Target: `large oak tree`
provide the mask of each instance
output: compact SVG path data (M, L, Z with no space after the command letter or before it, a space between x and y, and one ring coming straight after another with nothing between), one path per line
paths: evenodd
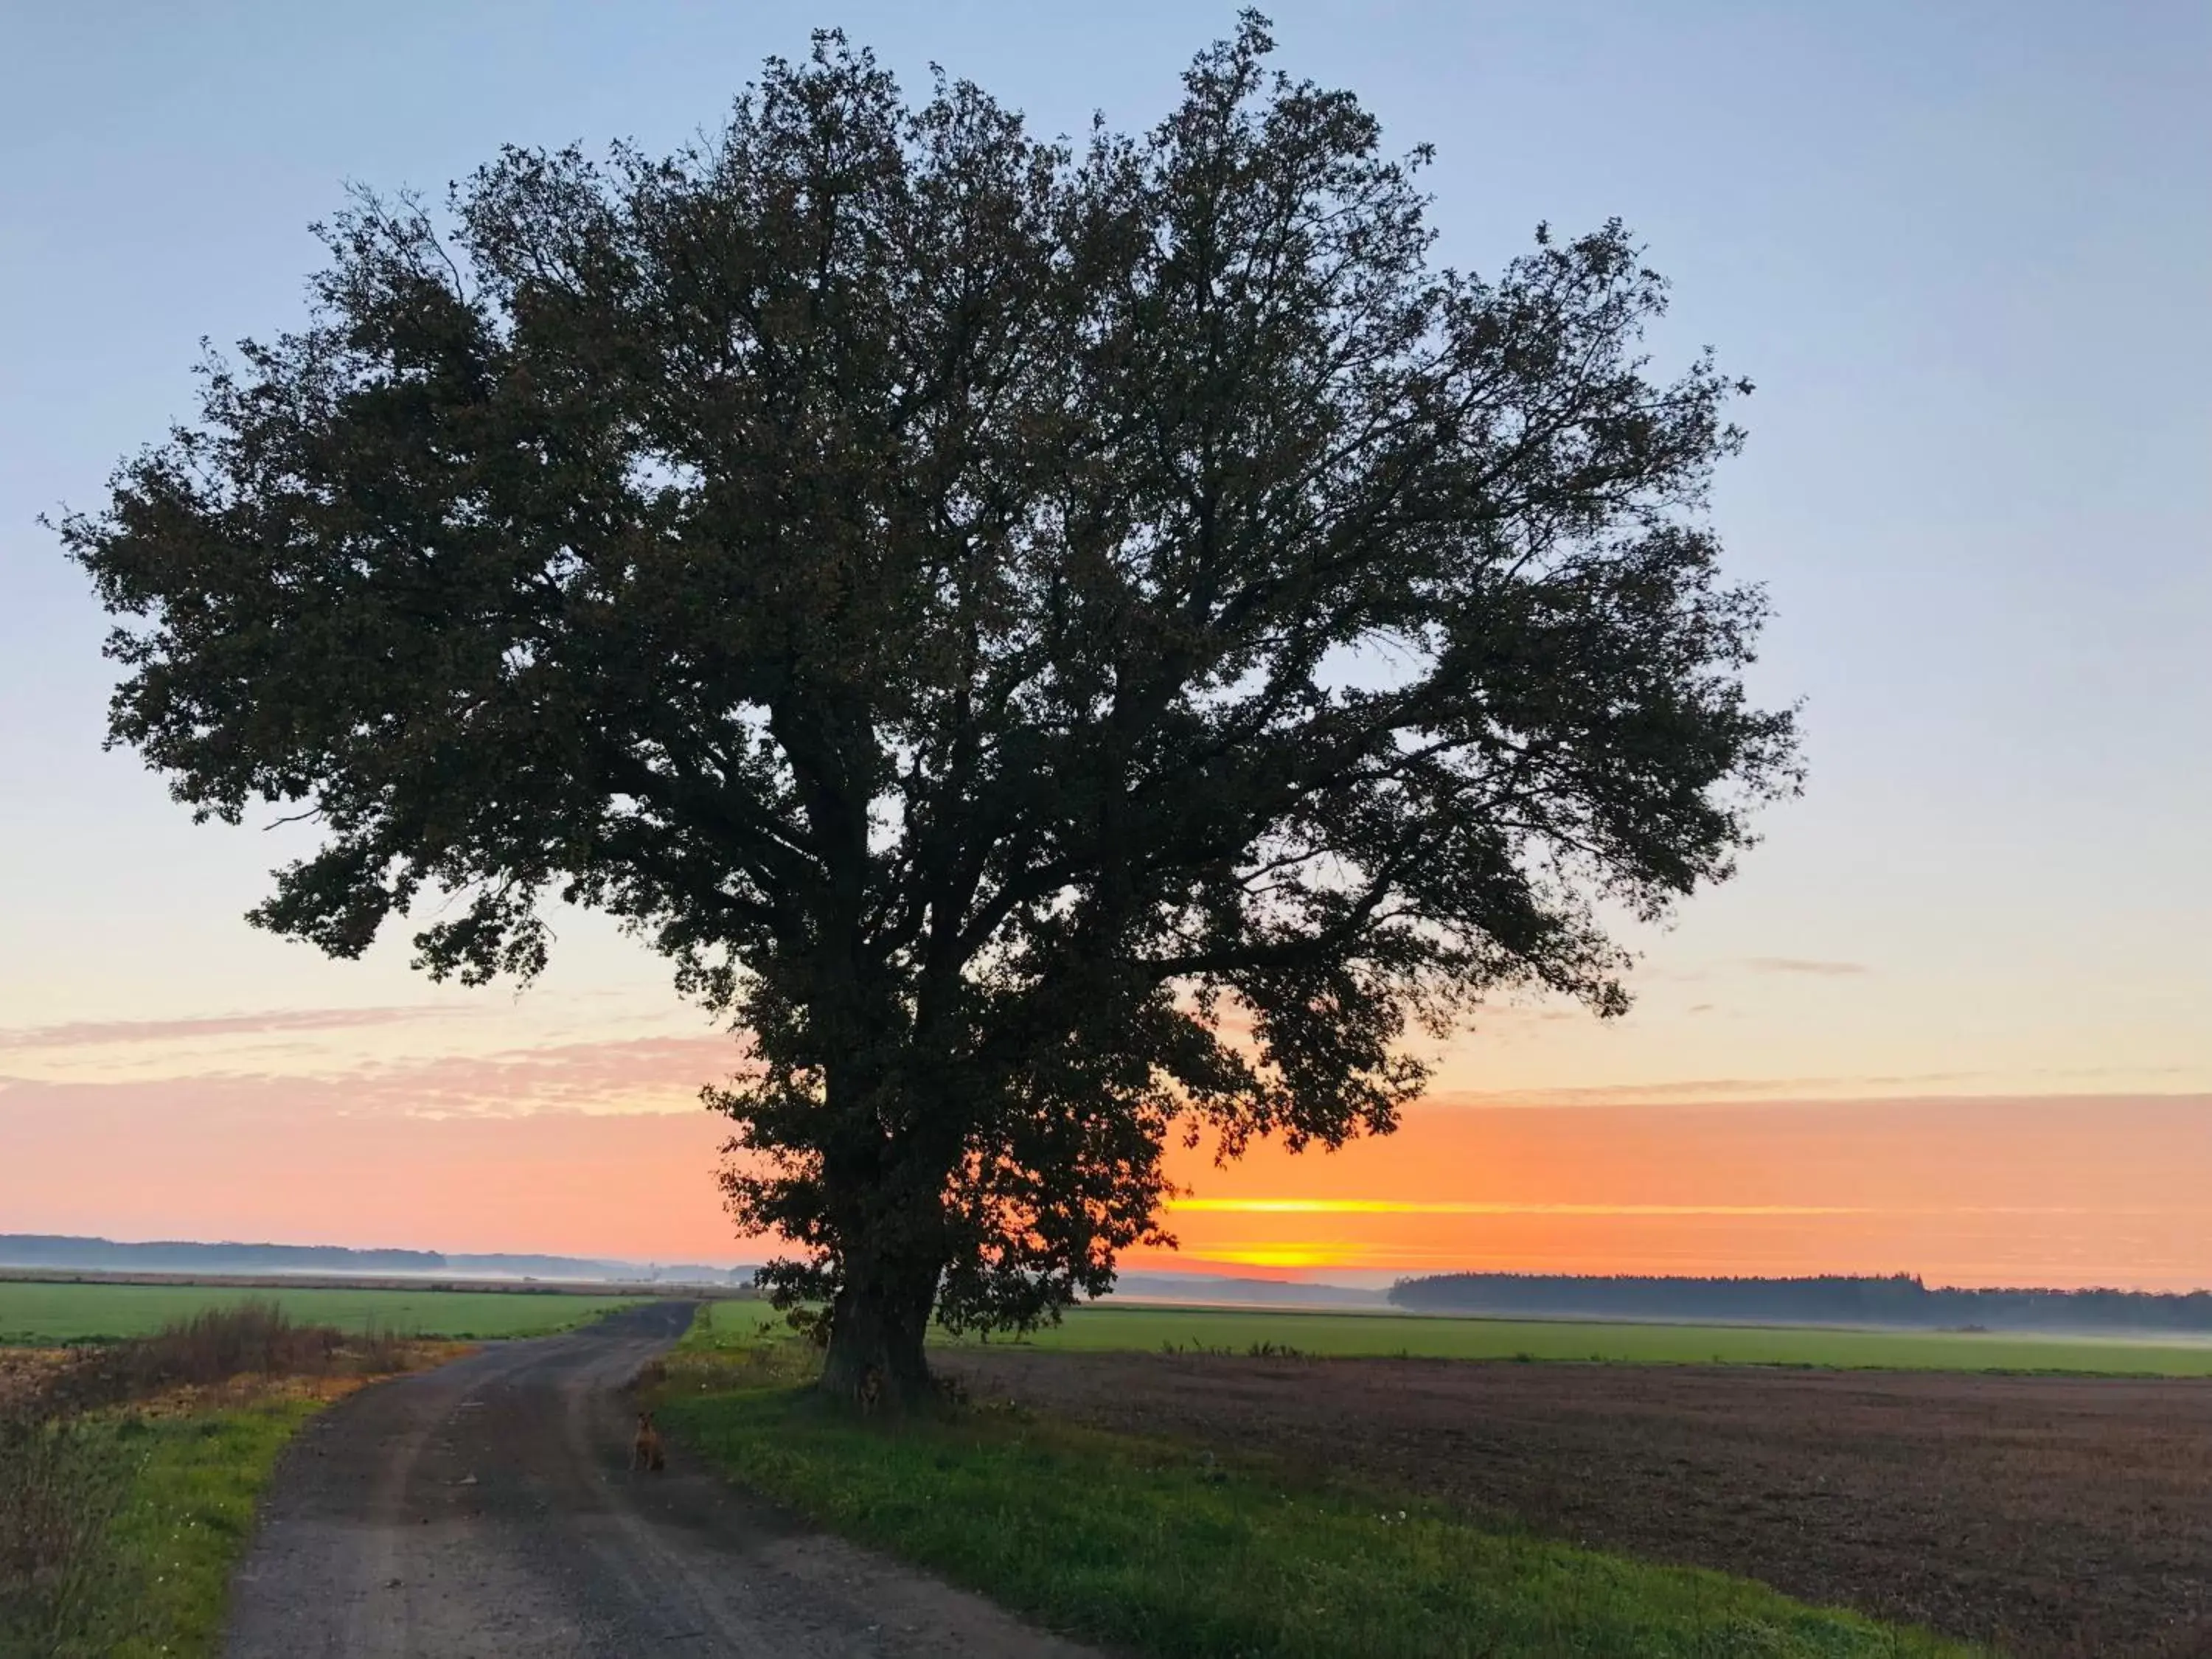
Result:
M1601 915L1652 916L1730 869L1753 806L1794 781L1792 724L1742 690L1763 600L1722 578L1702 511L1711 467L1739 442L1712 363L1654 380L1638 350L1664 291L1620 227L1537 244L1491 282L1432 265L1418 153L1393 160L1355 98L1269 73L1262 19L1194 61L1180 106L1151 133L1047 143L973 85L944 82L912 105L869 55L825 34L805 64L773 60L717 136L671 158L507 150L453 191L447 211L363 197L331 224L308 325L209 365L200 418L121 467L109 505L60 527L118 623L112 739L137 748L199 814L233 822L266 802L319 825L319 851L282 871L255 923L349 957L420 901L419 964L470 982L540 969L549 897L609 911L635 927L744 1041L736 1082L709 1095L738 1123L724 1185L738 1220L792 1241L773 1286L829 1306L828 1386L920 1391L927 1322L1024 1324L1109 1282L1116 1251L1160 1235L1167 1137L1330 1144L1388 1129L1424 1079L1408 1035L1446 1030L1487 991L1534 985L1618 1012L1623 957Z

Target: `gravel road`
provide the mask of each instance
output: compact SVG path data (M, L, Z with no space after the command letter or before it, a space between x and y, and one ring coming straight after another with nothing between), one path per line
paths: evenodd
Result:
M665 1473L630 1473L627 1464L633 1423L620 1388L684 1329L689 1308L664 1303L562 1336L498 1344L444 1368L362 1390L308 1425L288 1451L265 1498L255 1538L234 1583L227 1659L630 1659L635 1656L961 1656L961 1659L1083 1659L1090 1651L1025 1626L983 1601L800 1525L705 1472L672 1444Z

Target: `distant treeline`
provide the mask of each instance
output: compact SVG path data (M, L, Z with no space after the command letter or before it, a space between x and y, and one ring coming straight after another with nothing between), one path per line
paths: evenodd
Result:
M73 1271L227 1273L411 1274L444 1273L562 1279L711 1283L750 1277L751 1268L726 1270L696 1265L657 1266L541 1255L447 1255L434 1251L258 1243L166 1241L132 1243L85 1237L0 1234L0 1267Z
M1929 1288L1917 1275L1779 1279L1634 1277L1461 1273L1401 1279L1388 1293L1392 1304L1413 1311L1660 1320L1875 1326L1922 1328L2212 1333L2212 1292L2168 1294L2106 1290Z
M104 1271L261 1272L419 1273L447 1271L447 1259L440 1253L396 1249L356 1249L339 1247L169 1241L122 1243L98 1237L0 1234L0 1266Z

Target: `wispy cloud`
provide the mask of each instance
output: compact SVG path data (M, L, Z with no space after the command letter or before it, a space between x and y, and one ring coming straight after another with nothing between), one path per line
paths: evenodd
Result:
M348 1029L396 1024L450 1017L461 1010L432 1004L397 1006L282 1010L163 1019L82 1022L0 1029L0 1052L97 1047L301 1031Z
M450 1055L428 1060L367 1064L338 1081L351 1097L373 1106L422 1115L453 1113L495 1115L564 1108L586 1109L650 1097L669 1106L689 1105L701 1085L726 1081L744 1062L738 1040L727 1035L644 1037L556 1045L479 1055Z
M2200 1070L2182 1066L2126 1064L2105 1066L2032 1068L2004 1073L1985 1070L1668 1079L1604 1085L1498 1090L1437 1090L1424 1096L1423 1105L1461 1109L1660 1105L1687 1109L1712 1105L1838 1105L1937 1098L2067 1099L2112 1094L2118 1097L2172 1097L2201 1091L2174 1088L2166 1079L2198 1079ZM2072 1085L2060 1090L2045 1085L2007 1086L2027 1077Z
M197 1068L184 1075L88 1080L0 1075L0 1098L147 1099L287 1115L322 1110L349 1116L441 1117L528 1115L548 1111L694 1110L700 1085L725 1081L744 1066L743 1048L727 1034L626 1038L514 1049L489 1054L413 1056L281 1071L260 1067Z
M1835 1216L1874 1213L1860 1206L1779 1205L1701 1205L1568 1203L1503 1201L1413 1201L1373 1199L1192 1199L1174 1200L1168 1207L1179 1213L1302 1214L1407 1216L1568 1216L1578 1217Z
M1951 1071L1926 1073L1785 1077L1710 1078L1508 1091L1437 1091L1425 1097L1425 1104L1459 1107L1629 1105L1656 1102L1687 1105L1713 1103L1828 1103L1869 1095L1879 1096L1931 1088L1951 1091L1961 1085L1989 1082L1994 1074L1986 1072Z
M1873 971L1867 964L1849 961L1780 957L1756 957L1745 959L1745 965L1755 971L1763 973L1835 977L1864 975Z

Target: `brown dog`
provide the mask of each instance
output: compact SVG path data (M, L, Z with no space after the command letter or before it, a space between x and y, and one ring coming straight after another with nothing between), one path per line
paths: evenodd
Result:
M652 1471L664 1470L665 1467L665 1452L662 1438L653 1422L653 1413L640 1413L630 1466L633 1471L641 1468Z

